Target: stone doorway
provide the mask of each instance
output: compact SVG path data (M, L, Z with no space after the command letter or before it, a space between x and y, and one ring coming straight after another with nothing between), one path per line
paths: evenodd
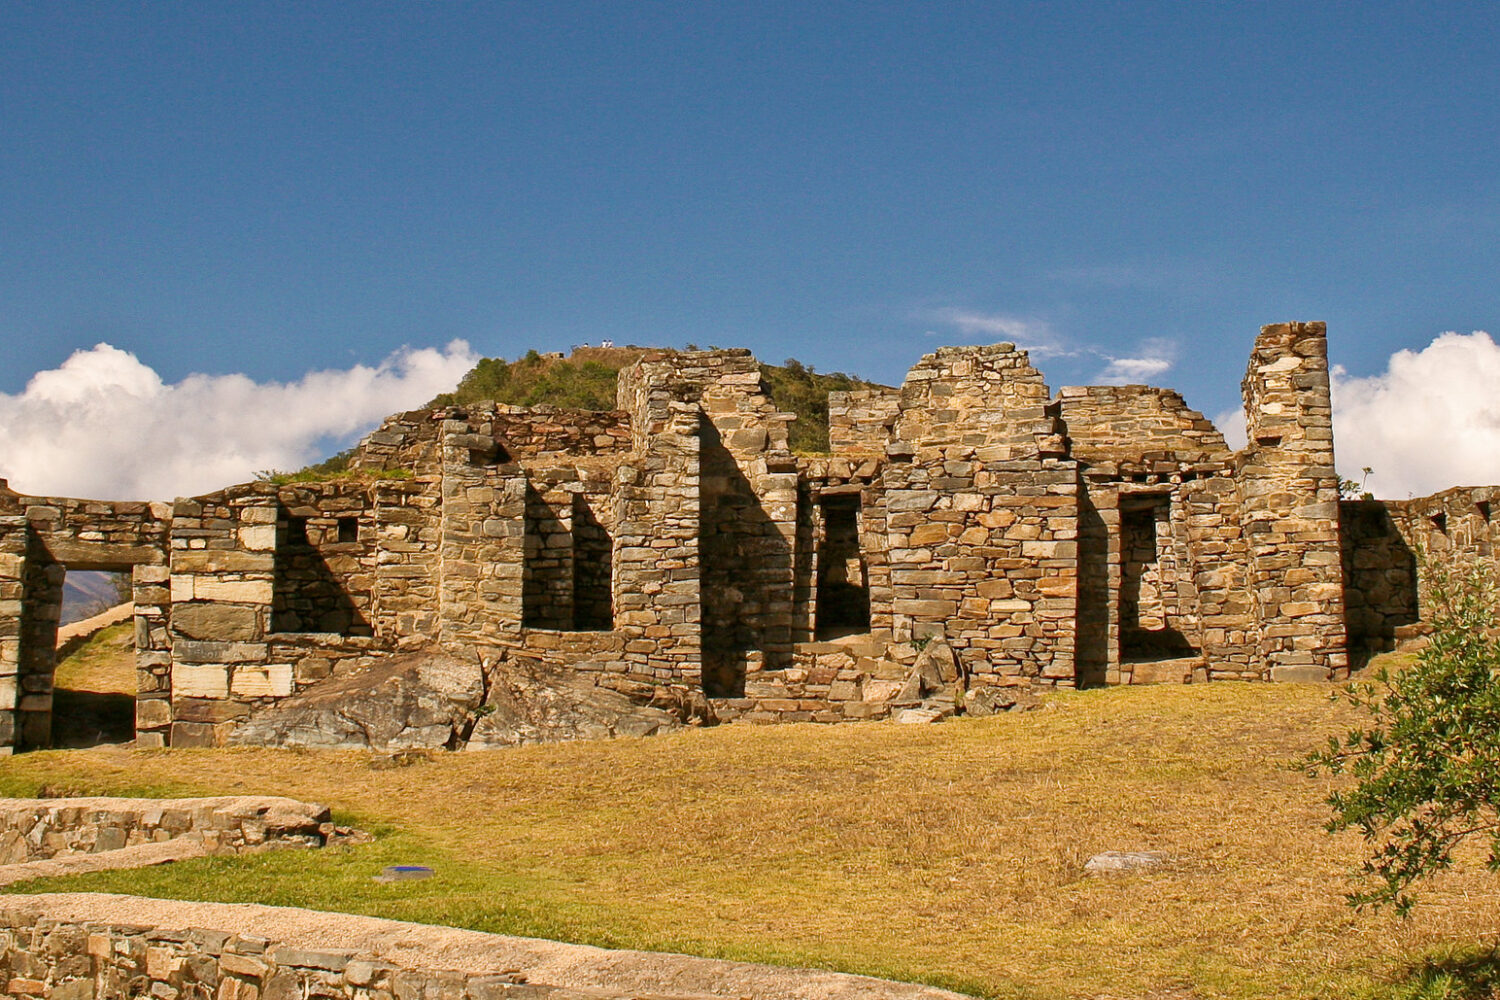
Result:
M169 695L169 658L165 651L165 619L167 571L165 567L112 561L106 554L98 558L74 557L62 562L34 551L26 566L19 661L14 704L14 749L76 748L129 741L143 730L165 722L163 717ZM127 577L133 611L114 632L118 646L110 664L92 673L87 665L72 664L60 687L57 675L60 651L58 638L67 574L80 571L99 571ZM164 743L147 739L150 746Z
M1120 513L1120 586L1118 600L1120 662L1146 662L1192 656L1196 652L1182 629L1177 561L1172 544L1171 501L1168 495L1154 494L1122 498Z
M870 631L870 592L867 566L860 543L859 525L861 504L859 493L824 495L821 501L821 530L818 539L815 637L821 640Z

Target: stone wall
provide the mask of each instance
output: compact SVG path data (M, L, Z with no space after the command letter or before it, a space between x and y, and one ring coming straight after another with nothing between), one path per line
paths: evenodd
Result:
M1070 453L1093 475L1132 477L1215 474L1225 468L1231 456L1222 434L1202 414L1187 407L1181 395L1174 391L1139 385L1064 387L1059 392L1060 414L1071 444Z
M22 628L24 605L27 528L24 516L0 516L0 753L14 749L19 733L18 710L22 694L19 675L22 650Z
M1011 344L980 348L944 348L921 359L901 388L901 409L884 476L884 506L891 574L894 635L897 640L943 635L975 684L1074 684L1077 611L1078 468L1068 453L1060 420L1043 378Z
M1079 460L1084 488L1080 512L1078 681L1081 685L1178 682L1242 675L1255 655L1249 603L1237 567L1244 561L1231 455L1217 429L1173 391L1144 386L1063 387L1058 396L1073 455Z
M184 902L98 894L9 896L0 911L0 960L6 995L49 1000L113 1000L147 996L165 1000L458 1000L597 1000L628 997L667 1000L709 1000L712 996L780 1000L813 996L829 1000L965 1000L961 995L929 987L817 970L793 969L680 955L613 950L357 916L278 907Z
M259 708L327 677L366 666L396 646L376 634L380 597L397 597L379 587L382 561L378 497L394 498L393 511L405 509L400 501L410 496L399 485L353 480L279 486L268 483L250 484L174 504L166 645L170 652L169 705L152 707L153 733L168 729L166 740L176 747L220 744L237 721Z
M376 564L374 570L373 632L394 649L401 650L436 643L439 638L440 598L442 554L442 490L440 477L420 477L409 480L377 480L373 487L375 506Z
M631 414L624 411L589 411L546 406L524 407L493 403L404 412L387 418L378 429L362 440L351 459L350 467L357 470L409 470L419 476L435 476L444 460L442 449L445 437L464 433L475 435L469 460L476 464L495 464L550 454L585 455L621 455L631 449ZM461 431L453 421L463 422Z
M1340 506L1346 605L1351 648L1360 658L1394 647L1400 639L1414 635L1419 622L1430 616L1430 567L1461 571L1472 565L1496 567L1496 545L1500 538L1495 519L1500 510L1500 487L1458 487L1431 496L1400 501L1343 501Z
M891 437L901 406L901 395L898 389L879 388L830 393L828 401L829 434L831 451L837 454L870 452L882 454Z
M5 946L2 971L7 973L6 996L55 1000L97 1000L150 996L170 1000L185 996L226 1000L282 1000L313 996L346 1000L416 1000L428 996L449 996L463 1000L581 1000L598 994L541 986L521 986L516 975L412 972L350 952L291 948L255 935L250 927L240 934L197 928L183 930L125 925L59 923L39 918L19 905L0 909L0 940Z
M168 506L161 504L18 495L0 480L1 553L14 557L0 571L0 592L6 590L8 574L17 573L21 591L0 620L0 671L7 670L5 631L14 633L15 671L0 676L0 752L50 746L52 730L53 675L66 570L107 570L133 573L138 596L143 600L137 612L136 632L143 641L137 657L140 679L138 713L146 730L152 727L151 699L159 695L160 676L165 672L162 599L157 591L167 557Z
M273 846L321 846L333 829L328 808L277 797L230 796L205 798L160 800L103 798L0 799L0 866L78 854L91 854L188 837L201 844L209 853L231 854Z
M1394 648L1400 630L1419 621L1417 553L1428 540L1422 521L1431 526L1429 518L1410 519L1403 514L1402 504L1373 500L1348 500L1340 502L1340 530L1344 585L1344 603L1351 657L1357 666L1373 654Z

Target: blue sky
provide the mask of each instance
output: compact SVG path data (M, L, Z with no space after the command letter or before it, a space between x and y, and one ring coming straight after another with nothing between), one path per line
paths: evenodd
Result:
M1420 351L1440 333L1495 329L1499 305L1500 4L1139 3L88 4L9 2L0 11L0 394L19 395L32 375L105 341L174 385L193 372L292 383L310 371L381 365L402 347L439 349L459 338L480 354L508 356L583 342L738 346L895 383L920 354L941 344L1021 339L1055 386L1145 373L1213 416L1234 407L1250 341L1263 322L1326 319L1333 358L1353 376L1379 376L1396 350Z

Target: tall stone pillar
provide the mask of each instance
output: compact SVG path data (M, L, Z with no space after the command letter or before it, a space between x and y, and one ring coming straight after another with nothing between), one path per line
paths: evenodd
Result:
M1335 470L1325 323L1287 323L1263 327L1254 347L1242 388L1249 440L1238 475L1242 520L1250 563L1249 585L1256 603L1262 676L1275 680L1339 680L1348 676L1347 646L1343 610L1343 585L1339 537L1338 478Z

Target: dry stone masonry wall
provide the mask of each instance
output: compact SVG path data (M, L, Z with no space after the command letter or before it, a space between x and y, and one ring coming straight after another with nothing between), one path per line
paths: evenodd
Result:
M163 1000L450 1000L595 1000L635 998L707 1000L711 997L739 997L763 1000L964 1000L959 994L924 986L816 970L791 969L679 955L612 950L347 915L267 906L190 903L98 894L11 896L0 912L0 967L5 995L43 1000L119 1000L148 996Z
M42 799L0 799L0 866L79 854L95 854L150 843L159 843L186 837L202 845L208 853L239 853L271 846L321 846L333 830L328 808L279 797L233 796L189 799L56 798Z
M351 476L323 482L243 485L165 506L27 496L0 488L0 747L48 745L57 608L67 568L129 569L133 576L138 664L137 739L140 746L223 744L247 719L320 685L344 684L394 656L440 650L499 676L572 676L700 721L835 721L1013 703L1050 686L1225 680L1332 680L1418 626L1424 604L1419 549L1458 559L1494 559L1493 489L1465 489L1403 502L1340 502L1333 454L1326 337L1322 323L1265 326L1255 341L1242 389L1250 442L1239 452L1175 391L1143 386L1049 388L1026 354L1009 344L941 349L921 359L901 385L831 395L831 454L798 456L787 449L790 415L777 408L749 351L645 351L619 375L617 409L605 413L483 404L395 414L355 450Z

